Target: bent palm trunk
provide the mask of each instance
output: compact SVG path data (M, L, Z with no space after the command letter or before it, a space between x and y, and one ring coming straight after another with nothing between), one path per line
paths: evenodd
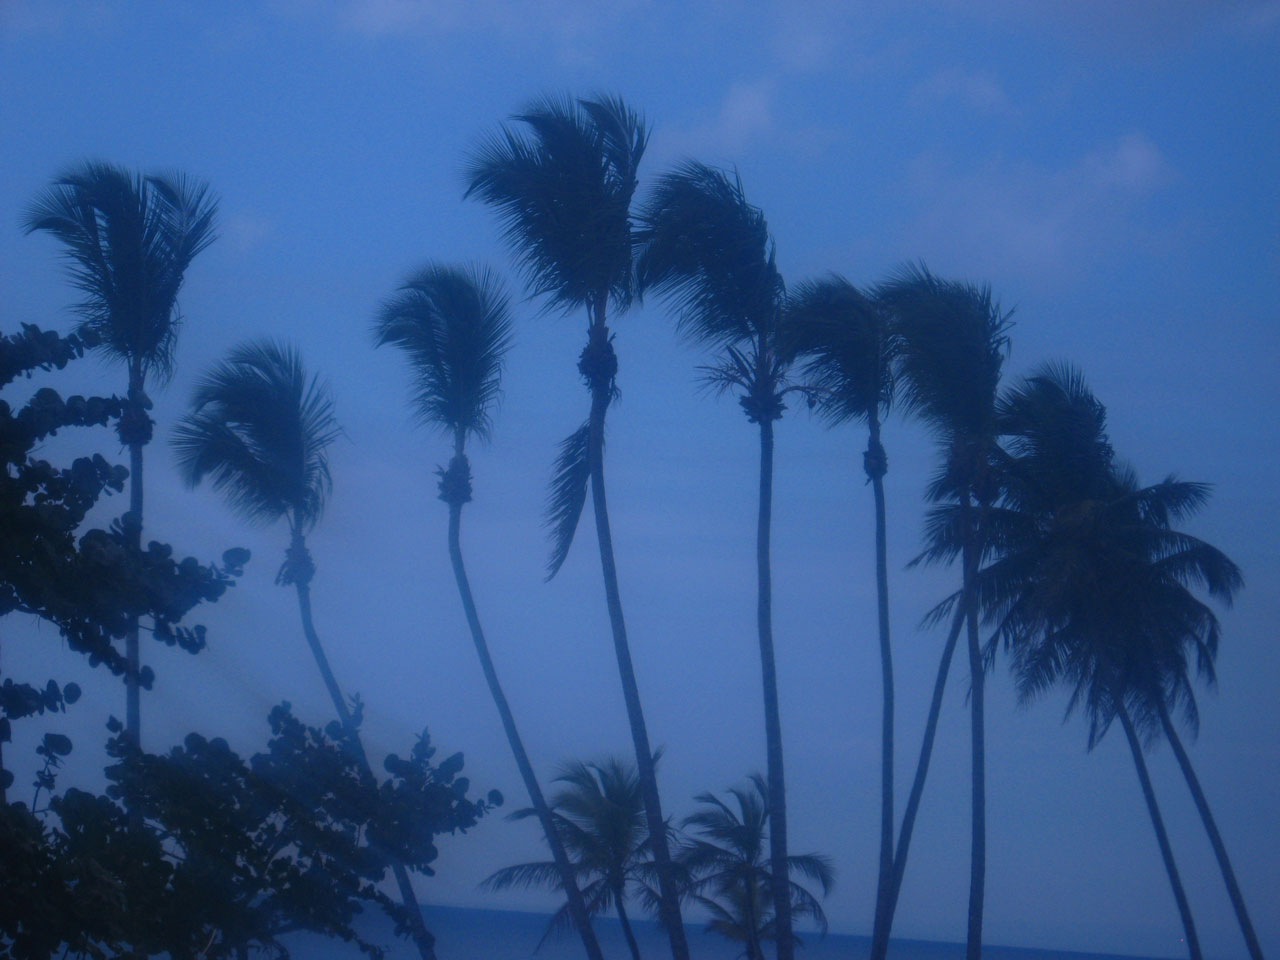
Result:
M124 526L128 546L140 551L143 514L143 446L149 436L150 424L142 404L144 381L140 370L134 365L130 372L126 423L122 423L126 437L130 459L130 513L133 519ZM126 638L126 735L136 747L141 747L140 734L140 672L139 617L130 615ZM145 437L141 431L143 422L147 424Z
M1157 837L1160 850L1170 881L1183 926L1191 960L1204 960L1187 899L1181 883L1166 830L1158 806L1143 754L1142 748L1129 714L1121 701L1116 714L1120 720L1131 750L1142 789Z
M374 776L354 720L333 674L313 623L309 586L311 566L302 534L294 533L287 564L301 565L293 577L298 598L304 634L341 723L357 752L358 759L366 772ZM434 949L434 936L427 930L406 866L394 856L391 860L392 871L406 911L409 915L410 930L422 960L436 960Z
M689 960L689 952L679 908L679 896L670 855L657 785L655 767L631 657L621 603L604 486L603 441L605 417L611 398L616 365L605 324L599 319L591 325L583 365L591 387L592 405L588 425L588 452L592 501L610 624L636 757L651 846L659 881L660 919L669 939L674 960Z
M1196 774L1163 702L1157 704L1162 727L1187 782L1216 856L1234 909L1252 960L1263 960L1263 955L1223 842Z
M772 630L770 541L774 443L773 422L767 415L760 418L760 439L761 443L757 540L758 599L757 612L760 653L762 667L768 774L771 866L774 879L772 894L774 903L778 960L793 960L794 954L787 849L785 786L779 704Z
M982 930L985 886L985 750L984 723L984 688L985 674L979 638L977 602L973 595L972 580L977 568L977 551L971 540L965 547L965 581L962 588L968 599L966 617L967 638L971 677L970 703L971 711L971 877L968 913L966 960L979 960L982 952Z
M516 726L513 715L498 678L479 619L464 564L460 543L461 499L455 496L449 501L449 551L456 582L478 657L489 689L499 713L510 746L533 807L541 824L567 897L570 915L578 931L590 960L604 959L566 852ZM469 500L469 472L465 456L460 453L454 458L454 464L460 464L459 474L465 471L468 479L466 496ZM451 463L450 472L456 468ZM630 930L625 928L630 940Z
M947 679L961 628L965 624L967 603L963 597L957 606L939 664L916 771L908 798L898 839L889 889L882 909L875 918L871 956L872 960L885 960L897 903L903 882L908 854L931 759Z
M642 960L638 945L624 905L624 890L619 888L614 891L619 918L632 960Z

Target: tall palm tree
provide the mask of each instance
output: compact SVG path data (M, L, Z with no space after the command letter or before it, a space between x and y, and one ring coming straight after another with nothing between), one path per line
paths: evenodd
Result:
M766 853L770 818L768 786L763 776L752 774L749 787L733 787L728 791L736 803L736 810L712 793L703 793L694 798L703 807L685 819L682 827L696 831L686 842L678 858L690 877L690 895L710 913L709 929L743 944L745 960L764 960L763 943L779 936L774 914L774 890L783 887L792 904L792 916L813 918L825 935L828 924L820 903L804 886L790 879L790 874L800 874L819 883L825 897L834 883L834 870L828 857L816 854L790 855L787 862L787 875L779 882Z
M341 434L328 390L314 377L308 378L297 350L279 343L263 339L238 346L195 386L191 412L180 421L171 440L183 478L193 488L208 478L213 488L223 493L234 511L253 524L272 524L284 518L290 530L290 544L276 584L295 587L304 635L343 728L366 771L373 774L359 734L358 724L337 682L313 622L310 588L315 569L305 538L320 519L331 487L327 448ZM434 960L433 937L426 929L407 869L398 858L390 862L422 960Z
M457 586L482 670L501 719L511 749L550 848L566 895L568 909L590 959L601 960L602 954L571 865L527 753L493 663L466 572L460 542L461 508L472 499L471 473L465 445L469 437L486 438L490 432L492 410L499 397L502 366L512 336L507 297L492 272L431 264L412 276L384 306L375 325L376 344L398 346L406 352L414 375L413 403L418 420L451 436L455 448L448 468L440 468L439 496L449 507L448 547Z
M883 308L842 276L833 275L822 280L805 282L788 300L788 334L805 360L806 379L824 417L831 426L851 421L866 423L869 442L863 456L864 471L873 489L878 627L882 680L882 738L880 847L875 916L881 918L888 902L894 858L894 691L890 629L886 521L884 478L889 465L881 439L881 418L893 402L893 370L897 340Z
M931 502L956 506L932 514L929 546L922 560L962 560L962 594L943 653L935 685L921 753L898 840L890 896L873 934L872 958L884 958L929 761L950 662L961 626L966 627L971 682L970 691L972 771L971 782L971 870L966 945L967 960L981 957L985 877L985 791L984 664L978 630L978 611L972 597L972 585L983 555L983 522L995 495L996 403L1000 374L1008 342L1009 317L993 299L989 288L937 278L922 265L906 269L879 287L876 298L890 311L898 338L899 396L906 411L923 419L935 434L942 456L941 468L927 491Z
M550 518L554 541L549 573L553 577L567 556L590 487L610 625L636 757L661 893L661 920L669 936L674 960L688 960L688 949L680 913L678 890L667 843L651 748L632 661L620 596L605 493L603 448L606 412L616 394L617 359L608 325L610 307L623 311L633 298L633 236L630 207L637 184L637 170L649 137L643 118L615 96L592 99L547 99L535 103L514 118L525 130L507 126L479 148L467 167L467 194L496 208L533 293L545 297L548 309L587 311L587 342L577 365L590 393L591 405L587 422L563 442L552 485Z
M997 558L980 574L978 589L984 610L1011 651L1020 694L1027 700L1060 681L1073 687L1069 709L1082 706L1088 716L1090 750L1117 718L1128 741L1193 959L1200 956L1199 942L1143 756L1143 741L1164 733L1173 745L1212 841L1251 956L1262 956L1222 841L1169 714L1171 705L1181 704L1194 730L1199 720L1190 676L1195 669L1212 681L1220 628L1216 616L1189 588L1197 584L1226 604L1242 584L1238 568L1217 549L1170 526L1198 510L1207 501L1207 486L1170 479L1142 488L1131 471L1116 465L1105 435L1105 412L1074 369L1044 368L1001 400L1001 422L1011 452L1002 504L992 517L1000 546Z
M78 306L80 331L93 333L103 354L125 365L127 373L126 405L117 430L130 455L130 506L123 525L130 546L140 549L143 518L143 448L152 438L151 402L146 393L147 378L163 384L172 373L179 321L177 297L192 259L212 242L217 203L207 185L178 174L144 176L96 160L71 169L54 179L49 189L35 201L24 219L25 232L46 231L62 242L73 282L86 296ZM126 638L126 735L140 745L140 689L142 677L137 617L131 618Z
M785 777L772 622L772 598L770 550L775 422L783 416L785 394L796 388L786 381L791 358L782 335L785 286L776 266L775 248L762 212L747 202L739 179L699 163L690 162L661 177L643 208L639 273L641 288L658 291L677 309L679 329L693 341L717 349L716 360L705 371L708 381L719 390L740 390L739 401L749 421L758 425L760 449L757 525L757 623L762 672L771 824L771 857L776 875L784 875L788 856ZM783 886L774 888L779 960L792 960L791 899Z
M613 756L599 761L568 763L554 781L565 785L553 795L551 805L554 828L562 848L567 850L575 875L582 879L586 910L593 916L612 909L617 912L632 960L642 960L626 908L626 901L637 893L654 910L660 906L660 897L650 886L653 870L642 789L635 767ZM484 880L483 885L495 891L515 887L544 887L566 890L558 862L532 862L505 867ZM571 923L571 905L567 902L554 915L538 947L552 934ZM536 809L528 808L513 812L508 819L521 819L540 815Z

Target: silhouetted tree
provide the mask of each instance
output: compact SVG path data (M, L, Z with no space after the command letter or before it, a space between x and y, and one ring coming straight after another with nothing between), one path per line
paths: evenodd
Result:
M688 952L666 838L653 758L633 667L620 598L604 484L604 431L607 409L616 395L617 360L607 322L609 307L624 311L633 298L633 236L630 207L637 184L637 169L649 138L644 120L619 98L549 99L535 103L514 118L528 133L507 126L478 149L467 169L467 194L497 208L506 238L521 261L532 293L545 297L550 308L587 310L589 338L577 365L592 397L588 421L562 443L549 502L554 544L549 573L553 576L567 556L590 485L610 623L661 889L661 920L669 936L674 960L688 960Z
M775 891L781 886L790 900L792 916L813 918L825 935L828 923L818 899L789 877L797 873L818 882L825 897L834 882L834 871L829 858L817 854L789 855L787 862L787 877L778 883L766 853L770 820L768 787L764 778L757 774L750 776L750 787L734 787L728 791L735 801L736 811L711 792L701 794L694 799L703 807L684 820L683 827L697 832L686 841L678 859L690 876L690 894L711 914L709 929L729 939L743 943L745 960L764 960L763 943L779 936L774 914Z
M996 444L996 398L1010 319L993 299L989 288L939 279L922 266L908 268L879 287L876 298L890 311L898 338L899 396L906 411L920 417L935 434L942 457L942 466L927 490L930 502L955 505L955 511L942 507L931 514L926 560L962 560L962 596L942 655L918 766L898 839L891 896L873 934L872 958L884 959L931 751L946 678L962 622L967 628L970 677L972 776L972 850L966 949L967 960L977 960L981 954L985 875L985 789L984 666L978 629L978 609L972 598L972 583L983 557L983 521L997 491L998 474L993 467Z
M175 428L172 442L184 480L194 488L207 477L215 489L223 492L232 508L250 523L270 524L285 518L290 530L290 544L276 580L279 585L295 586L304 634L339 719L366 766L368 762L358 734L358 724L334 676L313 621L309 586L316 570L304 539L320 519L331 484L326 448L340 434L329 393L314 377L308 379L297 351L272 341L256 341L239 346L195 386L191 411ZM391 865L423 958L434 958L433 937L424 926L405 864L394 860Z
M477 611L463 559L460 541L461 508L472 499L471 471L465 449L468 437L488 437L493 409L499 397L501 370L512 337L508 303L496 276L487 271L431 264L411 277L384 306L375 325L377 345L393 344L406 352L413 377L413 408L422 424L449 433L455 448L448 467L439 469L439 496L449 507L448 549L463 608L485 679L498 710L511 749L558 869L570 914L590 959L602 960L602 955L571 865L502 689Z
M639 272L641 286L662 293L677 311L679 327L690 339L718 350L714 364L705 369L706 379L719 390L741 390L739 401L749 421L759 426L760 457L757 526L757 623L762 672L771 824L771 856L775 873L783 874L787 862L786 793L772 623L771 532L774 444L774 424L783 414L791 354L782 335L785 286L776 266L775 247L762 212L747 202L739 179L693 161L662 177L644 207ZM790 918L791 900L783 888L776 889L774 906L779 960L791 960L794 953Z
M649 886L654 873L641 786L635 768L614 756L600 761L568 763L555 781L565 785L552 795L551 806L555 829L581 882L587 910L593 915L616 909L633 960L642 960L626 909L627 898L636 891L655 912L660 908L660 895ZM491 890L539 887L564 889L558 863L534 861L501 869L482 882ZM571 922L568 902L555 913L538 947L555 931L566 929ZM510 814L511 820L537 816L537 811L529 807Z
M894 688L890 631L886 518L884 482L889 463L881 439L881 416L892 405L897 341L886 313L879 305L842 276L834 275L802 284L788 299L787 334L804 357L806 379L821 415L833 426L851 421L867 424L868 442L862 463L874 496L877 621L882 677L881 810L879 871L874 915L882 924L892 882L894 850Z
M24 220L26 232L47 231L62 242L74 285L86 295L79 307L81 331L95 334L94 346L127 368L127 393L116 431L130 453L129 484L130 508L122 527L132 547L140 549L143 520L143 448L152 438L151 402L145 391L147 377L163 381L171 375L178 323L177 299L186 270L193 258L212 242L216 203L206 185L181 175L143 176L106 163L89 162L62 173L33 205ZM137 621L132 622L126 641L126 732L140 743L140 688L142 681Z

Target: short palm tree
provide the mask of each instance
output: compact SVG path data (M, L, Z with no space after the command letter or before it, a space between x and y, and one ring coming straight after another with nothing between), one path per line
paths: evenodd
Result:
M802 284L789 298L787 328L795 349L805 358L806 381L823 417L832 426L852 421L866 423L869 442L863 456L864 471L873 490L875 518L875 544L878 628L882 675L882 737L880 849L875 916L881 918L887 905L893 869L895 808L894 803L894 689L890 632L887 544L884 478L889 465L881 439L881 419L892 403L897 339L882 307L842 276L836 275Z
M309 378L295 349L264 339L238 346L195 386L191 412L180 421L171 440L184 480L194 488L207 478L215 490L223 492L233 510L253 524L271 524L285 518L290 531L290 543L276 583L296 589L304 635L347 738L372 776L355 718L335 678L313 622L310 589L315 570L305 539L322 515L331 486L327 449L340 434L329 392L315 377ZM422 960L434 960L433 936L426 930L405 864L393 859L392 867Z
M634 294L631 203L637 184L637 169L648 142L648 128L641 117L618 98L548 99L535 103L513 119L525 129L506 127L477 150L467 169L467 193L497 209L533 293L545 297L549 309L587 311L587 342L577 366L590 392L591 406L587 422L563 442L552 486L550 518L554 540L550 571L553 576L567 556L590 487L611 630L636 757L661 894L661 920L670 940L674 960L688 960L688 949L680 914L678 891L667 844L653 758L631 656L620 597L604 483L604 429L607 410L616 395L617 359L608 325L609 309L625 310Z
M143 448L152 438L151 402L146 393L147 378L164 383L172 373L179 319L177 297L192 259L212 242L217 203L206 185L180 175L144 176L104 162L87 162L55 178L48 191L36 200L24 219L26 232L47 231L63 243L73 282L86 296L79 306L80 332L92 334L104 355L125 365L127 373L126 407L117 429L130 454L130 508L124 524L125 533L133 547L140 547L143 516ZM133 617L126 638L126 735L140 744L140 689L142 674L137 617Z
M819 883L825 897L834 882L834 871L829 858L817 854L789 855L786 880L778 885L767 853L770 816L768 787L765 779L758 774L750 776L750 786L729 789L737 810L712 793L704 793L694 798L702 807L684 820L683 827L694 832L687 840L678 858L690 877L690 895L711 914L709 929L742 944L745 960L764 960L763 943L779 936L774 913L774 892L781 886L791 902L792 916L813 918L825 935L828 924L820 902L802 885L791 880L790 874L799 874Z
M413 406L420 422L450 434L454 453L447 468L440 468L439 496L449 507L448 548L459 593L481 667L534 810L543 829L566 896L569 913L592 960L603 957L571 865L527 753L493 663L466 572L460 542L461 508L472 499L471 473L465 445L469 437L487 438L493 409L499 397L501 371L512 333L507 299L495 275L488 271L432 264L410 277L384 306L375 324L376 344L397 346L407 354L414 378Z
M627 901L637 893L652 910L660 907L660 896L652 889L653 867L640 782L634 766L612 756L600 761L568 763L554 781L563 785L552 797L551 806L555 829L580 881L587 911L594 915L616 910L633 960L642 960L626 908ZM566 890L557 862L532 862L505 867L484 880L483 885L492 890L539 887ZM538 947L555 931L566 929L572 921L568 902L555 913ZM513 812L509 819L521 819L539 815L535 809L529 808Z
M928 767L950 661L962 625L967 627L970 679L972 774L971 874L966 944L967 960L976 960L981 954L985 877L985 793L984 664L978 630L978 613L971 589L983 555L983 522L996 493L996 400L1001 369L1008 342L1009 315L994 301L989 288L940 279L922 265L908 268L879 287L876 296L890 314L898 340L899 397L904 410L921 418L937 436L942 466L928 489L929 500L942 505L930 515L929 546L921 560L962 560L962 593L940 663L918 765L899 834L890 895L873 933L872 958L883 960Z
M1211 596L1228 603L1242 582L1237 567L1217 549L1170 526L1191 515L1207 501L1207 487L1171 479L1141 488L1132 472L1116 465L1105 435L1105 412L1075 370L1047 367L1002 398L1000 413L1010 455L1001 507L991 516L999 547L997 556L978 577L978 590L985 613L1011 651L1020 694L1027 700L1060 681L1073 689L1069 709L1082 706L1088 719L1090 750L1118 718L1128 741L1193 959L1201 955L1196 931L1143 756L1143 739L1165 734L1174 747L1212 841L1252 957L1262 956L1219 834L1170 718L1170 705L1181 704L1194 728L1197 717L1191 674L1196 669L1212 679L1220 627L1211 609L1191 593L1191 585L1203 585Z
M638 272L642 289L658 291L677 309L679 329L694 341L717 349L716 361L705 369L708 381L719 390L740 390L739 401L749 421L758 425L760 449L757 525L757 623L762 672L771 823L770 840L774 870L781 875L787 862L786 799L782 740L772 622L771 558L770 553L775 422L783 416L785 394L796 388L786 380L791 358L782 335L785 286L776 266L775 248L762 212L748 203L739 178L691 161L660 178L644 207ZM784 888L777 888L774 907L780 960L789 960L794 954L791 930L791 900Z

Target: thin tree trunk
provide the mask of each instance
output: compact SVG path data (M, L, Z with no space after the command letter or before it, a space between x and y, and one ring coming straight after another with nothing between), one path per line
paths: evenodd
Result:
M1187 899L1181 883L1166 830L1159 810L1139 739L1124 704L1120 702L1116 713L1120 720L1131 750L1142 789L1157 837L1160 850L1170 881L1183 926L1191 960L1203 960L1201 950Z
M134 614L129 620L126 642L126 736L140 749L140 677L139 618ZM130 511L134 521L124 526L128 546L140 551L143 517L143 443L135 438L129 442L130 470ZM137 429L137 424L145 413L141 406L144 387L143 375L131 369L127 401L132 415L133 429Z
M966 606L962 597L957 606L942 654L936 678L917 767L907 802L898 839L890 887L882 913L875 918L871 956L872 960L886 960L890 935L905 872L907 857L929 767L947 679L960 630L965 621Z
M1162 726L1189 787L1216 856L1234 909L1252 960L1264 960L1260 945L1250 919L1224 844L1197 776L1163 702L1158 700L1157 705Z
M689 960L689 951L680 912L678 891L668 845L665 821L662 814L654 764L630 652L620 598L605 492L603 457L603 437L606 412L611 399L612 374L605 384L598 380L592 382L592 406L589 420L588 447L592 501L610 624L636 757L650 840L660 887L660 918L669 938L674 960ZM612 352L607 329L602 320L591 325L587 352Z
M967 598L966 626L971 677L970 703L971 713L971 870L966 953L967 960L980 960L982 949L982 931L985 885L986 837L985 824L985 766L984 699L985 674L978 628L978 605L973 586L979 558L975 540L976 531L966 524L963 596ZM967 508L964 514L972 516Z
M349 735L364 770L374 776L354 720L333 674L313 623L308 577L299 577L295 582L304 634L343 727ZM392 872L398 887L403 905L409 916L410 929L422 960L436 960L434 949L434 936L427 930L407 869L398 857L390 857ZM305 554L305 541L301 534L294 534L294 548Z
M631 954L632 960L642 960L638 945L633 932L624 904L624 889L616 889L615 895L618 914L626 941Z
M510 746L531 801L542 827L567 896L570 914L578 930L588 957L592 960L603 960L603 956L570 862L516 726L513 715L498 678L478 616L463 559L460 543L461 502L450 502L449 552L457 585L466 617L487 684L499 713Z
M0 740L0 807L4 807L7 803L5 780L5 770L3 762L3 740Z
M881 775L882 800L879 867L875 911L877 919L882 915L892 881L894 850L894 689L890 631L885 493L883 479L888 467L881 441L879 418L873 410L869 418L870 437L863 463L873 488L875 513L875 540L878 628L882 675L882 752Z
M773 420L766 415L760 418L760 459L757 552L758 593L757 616L762 675L766 737L770 827L769 831L778 960L794 960L790 890L788 878L786 800L780 715L772 625L772 602L770 545L774 444Z

